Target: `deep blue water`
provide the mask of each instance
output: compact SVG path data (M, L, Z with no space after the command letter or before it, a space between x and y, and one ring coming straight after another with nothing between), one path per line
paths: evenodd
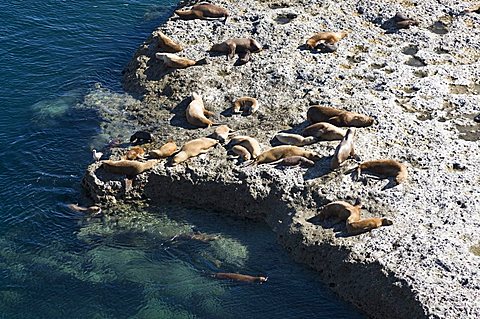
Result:
M275 242L274 235L266 226L214 215L205 212L169 207L122 208L110 213L110 217L89 220L80 214L66 209L67 204L83 201L80 184L84 168L91 162L91 147L99 144L100 122L93 109L81 107L85 96L94 92L98 83L112 92L121 94L121 71L133 54L136 47L172 13L176 0L141 1L85 0L80 1L26 0L22 1L0 0L0 256L0 318L350 318L362 317L352 307L338 300L317 278L314 272L292 262L289 257ZM213 280L209 275L216 271L269 275L269 281L262 285ZM185 240L170 240L173 236L193 229L219 235L219 239L208 243Z

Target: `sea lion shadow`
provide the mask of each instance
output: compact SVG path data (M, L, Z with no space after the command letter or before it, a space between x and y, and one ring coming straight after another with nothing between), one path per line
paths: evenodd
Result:
M297 49L301 50L302 51L312 51L306 44L302 44L298 46Z
M174 114L174 115L170 120L170 125L183 128L186 129L194 129L198 128L194 126L187 122L186 115L186 109L191 101L191 97L188 97L183 100L173 108L170 112Z
M212 57L218 57L222 56L227 55L226 53L222 52L212 51L208 51L209 56ZM228 57L227 58L228 60Z
M396 26L396 22L394 18L392 17L381 24L380 27L386 31L385 34L389 34L398 33L399 31L398 27Z
M319 226L325 229L330 228L332 229L335 234L335 237L350 237L351 235L346 232L345 221L339 220L333 220L327 219L323 220L320 218L320 214L310 218L306 220L308 222L314 225Z
M331 167L330 169L331 156L326 156L328 157L323 157L319 160L315 162L315 165L307 169L308 170L304 173L303 177L305 181L312 180L327 175L332 172Z
M165 76L175 71L175 69L169 68L167 67L160 61L154 56L149 59L147 63L146 62L147 67L145 71L145 74L148 81L157 81L161 79Z

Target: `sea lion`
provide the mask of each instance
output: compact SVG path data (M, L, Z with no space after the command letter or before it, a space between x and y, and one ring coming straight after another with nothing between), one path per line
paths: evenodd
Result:
M416 26L420 23L419 22L410 18L409 18L404 14L400 12L397 12L395 16L392 19L395 24L396 28L401 29L405 28L409 28L411 26Z
M180 240L184 239L189 240L194 240L204 242L208 242L216 240L220 238L220 236L218 235L213 235L200 232L193 232L189 233L186 233L174 236L171 240L175 240L180 239Z
M242 146L248 150L253 158L256 158L261 152L260 144L259 143L255 138L248 136L234 136L229 143L230 146L238 145Z
M139 146L134 146L136 147L133 147L129 150L127 152L124 159L130 160L134 160L138 158L143 158L145 152L143 148Z
M130 176L134 176L141 173L154 167L158 162L157 160L151 160L144 162L125 160L113 161L115 160L103 160L102 163L102 167L107 171L111 173Z
M385 218L371 218L361 219L361 210L362 204L358 199L355 204L355 206L343 201L332 202L322 207L319 214L319 219L323 220L331 218L335 218L335 223L345 220L347 233L351 235L355 235L363 233L382 226L388 226L393 224L392 220Z
M474 121L478 123L480 123L480 114L478 114L478 115L474 117Z
M300 165L306 167L312 167L316 164L314 162L302 156L292 156L281 159L280 161L272 163L273 164L277 166L295 166Z
M201 59L197 61L182 57L179 56L171 53L167 53L157 52L155 55L157 59L161 60L167 67L177 69L184 69L189 67L194 66L204 65L208 63L206 59L206 58Z
M357 168L357 179L360 177L362 172L368 172L377 176L382 177L394 177L395 182L398 184L402 183L406 181L408 176L408 171L406 165L397 161L389 159L383 159L381 160L376 160L364 162L360 164Z
M240 157L243 161L247 161L250 160L252 155L251 154L246 148L240 145L234 145L231 149L232 152Z
M281 146L277 146L270 149L261 153L249 165L258 164L256 165L274 162L284 158L295 156L301 156L306 158L310 160L316 161L320 159L320 156L314 152L306 150L302 148L296 146L288 145L283 145Z
M74 211L86 213L96 216L100 215L102 212L102 211L101 207L97 206L92 206L86 207L80 206L77 204L70 204L66 206Z
M165 158L171 156L177 150L177 146L174 141L170 141L165 144L158 150L153 150L149 152L149 156L152 158L157 159Z
M371 125L374 123L374 119L368 116L361 114L333 108L329 107L316 105L309 108L307 112L307 119L312 123L322 122L326 122L334 125L340 127L366 127Z
M235 100L232 110L233 113L241 113L242 109L243 110L243 114L248 115L250 115L254 113L258 110L259 106L257 99L256 99L252 97L242 97Z
M135 144L143 144L152 142L154 139L152 134L148 132L144 131L136 131L130 138L130 143Z
M211 48L210 51L216 52L227 53L227 59L233 59L236 53L240 52L241 53L249 52L254 53L262 51L262 47L256 40L248 38L232 38L218 44L214 44Z
M354 145L354 141L355 129L353 128L349 128L346 133L346 134L342 140L336 148L334 155L331 161L331 170L338 168L344 162L348 159L355 157Z
M211 137L220 141L220 143L225 143L225 142L231 134L233 134L231 129L226 125L219 125L215 130L213 134L211 134Z
M160 31L156 31L156 37L158 40L158 49L162 52L172 53L176 53L182 51L183 49L182 45L179 44L175 42L170 38Z
M301 135L296 134L284 133L277 133L275 137L277 140L284 144L299 146L303 146L312 144L318 141L317 137L311 136L305 137Z
M303 136L312 136L316 138L321 141L327 141L342 140L347 132L342 129L335 126L335 125L324 122L320 122L311 125L305 128L302 133Z
M225 22L229 15L228 11L220 6L214 5L210 3L202 3L193 6L190 10L176 10L175 12L180 18L185 19L197 19L218 18L225 18Z
M306 41L306 46L311 49L313 49L320 43L325 43L330 45L334 45L335 44L348 35L347 32L341 31L343 32L321 32L317 33L311 37Z
M224 279L229 279L237 281L248 282L252 283L257 282L262 283L267 281L269 277L261 276L253 276L234 273L217 273L213 275L215 278Z
M465 9L464 12L465 13L480 13L480 4L477 4L473 6Z
M172 165L176 165L180 163L185 161L190 158L208 152L211 148L219 143L219 141L211 138L205 137L192 140L184 144L179 153L174 156L172 160Z
M243 52L239 52L238 54L239 58L238 61L238 65L243 65L247 63L251 60L251 52L247 50L248 51Z
M196 93L192 93L192 100L189 104L186 109L186 116L188 123L197 127L209 127L215 124L205 116L211 116L215 114L205 109L203 101L201 96Z

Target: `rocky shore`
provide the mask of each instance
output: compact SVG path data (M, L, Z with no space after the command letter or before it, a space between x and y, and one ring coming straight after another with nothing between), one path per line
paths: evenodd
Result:
M153 170L135 176L132 189L126 192L124 178L106 173L97 162L89 166L83 180L84 187L95 202L110 206L119 201L147 198L155 204L168 201L266 221L277 234L279 241L295 259L317 270L324 281L340 296L374 318L480 318L480 125L473 120L480 112L480 14L462 12L476 3L469 1L374 1L319 1L307 0L237 1L217 0L217 4L230 10L228 21L170 19L140 46L124 72L124 89L137 99L126 99L117 113L100 107L105 135L116 127L132 127L120 137L124 142L137 129L152 131L157 140L146 148L155 149L172 138L179 146L191 139L209 135L214 129L192 128L185 120L185 110L193 91L202 94L207 109L215 113L215 121L226 124L239 134L256 137L264 150L276 144L274 137L280 131L297 133L307 126L306 113L311 104L327 105L372 116L376 121L372 127L358 129L355 144L361 160L392 158L408 165L409 181L394 187L386 187L387 180L370 179L357 183L348 171L356 166L352 161L339 171L330 171L330 159L338 142L320 142L304 147L321 155L322 159L311 169L296 167L280 169L267 165L241 167L236 161L227 159L227 151L221 144L209 152L174 167L162 160ZM353 203L357 197L364 203L363 217L389 217L394 224L357 236L347 236L343 224L334 225L312 221L319 208L332 201L343 200ZM252 55L251 62L238 66L224 56L208 55L211 45L235 37L251 37L269 48ZM175 71L166 70L155 57L160 31L185 47L179 55L197 60L207 57L208 64ZM316 32L349 30L348 36L338 43L338 51L331 53L317 53L304 48L305 40ZM231 115L232 100L242 96L258 98L260 110L252 116ZM419 25L399 30L388 28L388 21L399 11L419 21ZM128 144L111 149L110 159L117 159L128 150Z

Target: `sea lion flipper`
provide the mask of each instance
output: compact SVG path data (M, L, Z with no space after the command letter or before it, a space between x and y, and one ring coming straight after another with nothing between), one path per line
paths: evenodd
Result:
M227 59L233 59L235 55L236 51L236 44L234 43L229 43L228 46L228 50L229 50L228 54Z

